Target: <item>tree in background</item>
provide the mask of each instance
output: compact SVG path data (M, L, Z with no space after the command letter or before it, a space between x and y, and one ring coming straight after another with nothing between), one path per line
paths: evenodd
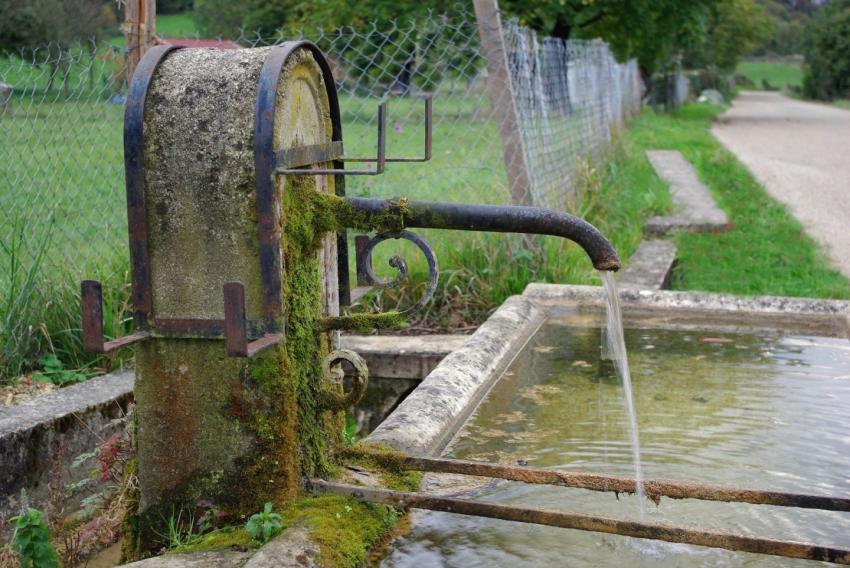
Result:
M318 41L320 48L340 54L346 59L345 80L352 91L382 93L389 89L401 94L408 94L413 86L429 90L453 64L461 64L471 56L463 47L453 48L450 39L460 26L468 25L467 35L477 34L473 21L459 19L455 0L439 0L428 2L409 0L364 0L353 2L338 0L249 0L240 4L222 0L196 0L194 17L203 35L237 38L242 34L251 39L258 35L268 41L281 38L303 36Z
M116 25L116 17L112 7L114 3L107 0L29 0L25 2L14 0L0 0L0 50L36 49L51 44L65 49L75 42L101 38Z
M158 14L171 14L189 11L193 9L194 5L194 0L156 0L156 10Z
M710 9L705 28L698 41L691 44L684 52L684 63L687 68L696 69L715 69L724 73L733 72L741 57L753 51L764 43L771 37L775 20L767 12L764 7L750 0L716 0Z
M97 48L96 40L103 38L111 31L115 31L117 24L112 2L107 0L31 0L24 2L13 0L0 0L0 52L19 52L25 56L35 60L36 65L48 64L50 68L47 90L51 90L58 79L64 92L69 90L69 76L73 59L70 50L78 42L88 53L90 58L94 59ZM89 66L89 85L94 83L93 66Z
M806 96L823 100L832 100L840 98L850 98L850 0L831 0L822 7L813 18L806 32L804 78L803 90Z
M810 16L817 9L817 4L810 0L756 0L774 20L774 26L772 36L754 51L755 55L796 55L803 53L804 31L810 20Z
M620 61L636 57L645 80L674 60L677 54L696 41L705 31L705 24L714 0L691 0L684 2L677 0L549 0L541 2L534 0L503 0L499 3L505 13L516 16L521 23L549 35L563 39L600 37L608 43Z

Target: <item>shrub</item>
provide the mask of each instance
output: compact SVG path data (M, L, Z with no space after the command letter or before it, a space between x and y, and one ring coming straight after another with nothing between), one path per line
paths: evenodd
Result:
M807 97L825 100L831 100L850 96L850 0L832 0L821 8L813 19L807 30L805 59L804 93Z

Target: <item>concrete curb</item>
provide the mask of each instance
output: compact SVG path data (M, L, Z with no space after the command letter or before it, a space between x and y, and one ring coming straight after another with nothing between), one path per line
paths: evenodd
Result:
M660 177L669 184L672 199L678 211L673 215L661 217L653 217L647 221L645 229L648 234L661 235L673 230L684 230L702 232L722 231L728 229L729 221L725 212L717 206L709 190L699 179L694 168L679 151L663 150L651 150L646 152L647 157Z
M44 509L50 500L50 484L62 489L67 483L84 479L94 467L94 460L89 460L75 468L70 468L73 461L81 454L92 451L124 425L122 421L132 401L133 371L127 371L95 378L89 381L54 391L11 407L0 408L0 515L8 517L18 514L20 493L25 488L31 506ZM65 503L66 507L78 504L73 498Z

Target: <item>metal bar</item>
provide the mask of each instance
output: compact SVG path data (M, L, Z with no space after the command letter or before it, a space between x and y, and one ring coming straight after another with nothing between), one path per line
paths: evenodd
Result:
M293 168L307 166L314 164L329 162L342 159L343 155L343 146L341 141L333 141L325 144L319 144L290 148L276 152L276 163L278 167L289 168Z
M223 285L224 301L224 325L225 347L227 355L233 357L246 357L248 353L248 345L245 310L245 293L243 284L239 282L228 282Z
M145 330L113 340L104 343L104 354L126 346L133 344L150 337L150 333Z
M425 131L424 146L424 155L421 157L386 157L384 162L409 163L420 163L430 161L432 154L432 96L425 97L425 108L424 127ZM368 162L375 162L376 158L360 157L343 157L343 161Z
M318 479L310 479L310 486L313 491L350 496L359 499L391 505L398 508L409 507L572 529L612 534L768 555L832 562L837 564L850 565L850 549L818 546L808 543L738 535L727 532L678 527L666 524L624 520L606 517L542 509L519 507L479 501L425 495L414 493L372 488L329 482Z
M573 241L583 248L592 261L594 267L599 270L617 271L621 264L616 251L602 233L591 224L581 219L565 213L543 208L518 206L473 205L469 204L422 202L410 201L401 206L399 200L368 198L346 197L346 201L356 210L372 215L382 215L394 210L402 216L404 228L431 228L472 231L484 231L559 236Z
M378 107L377 134L377 156L373 160L372 158L363 160L342 158L341 160L358 161L373 161L377 163L375 169L370 169L352 170L341 168L299 169L275 167L275 175L330 175L334 174L351 175L379 175L383 173L385 169L386 157L386 102L382 102Z
M146 97L149 86L159 63L178 47L162 45L153 47L144 55L136 69L129 86L124 117L124 129L123 133L126 191L132 282L133 314L136 329L145 329L152 304L152 296L147 231L147 218L144 161L143 129Z
M262 337L248 343L246 356L249 357L253 356L283 342L284 338L284 334L267 334Z
M99 281L89 280L84 280L81 285L82 325L83 345L85 352L104 353L104 341L102 317L102 289Z
M224 329L225 347L227 355L233 357L250 357L284 341L285 336L281 333L266 334L254 341L248 341L247 319L246 318L244 285L240 282L230 282L223 285L225 318L224 322Z
M421 471L460 474L503 479L528 483L553 485L585 489L593 491L635 493L635 480L631 478L580 472L495 464L474 461L424 457L404 457L403 468ZM693 499L781 506L850 512L850 499L844 498L774 491L765 491L718 485L694 483L660 479L649 479L644 481L645 493L650 497L669 497L675 499Z
M358 286L368 286L368 278L364 267L363 266L363 253L371 239L368 235L355 235L355 247L356 281Z
M103 332L102 313L102 288L99 281L87 280L82 282L81 290L83 345L85 351L96 353L107 353L147 338L149 333L142 331L110 341L105 341Z

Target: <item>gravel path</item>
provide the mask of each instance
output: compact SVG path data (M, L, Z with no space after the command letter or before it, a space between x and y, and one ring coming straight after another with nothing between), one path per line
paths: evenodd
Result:
M732 108L719 117L711 132L741 160L774 197L783 203L794 216L802 222L808 234L821 243L836 267L850 279L850 112L825 105L794 100L776 93L760 92L743 92L735 100Z

